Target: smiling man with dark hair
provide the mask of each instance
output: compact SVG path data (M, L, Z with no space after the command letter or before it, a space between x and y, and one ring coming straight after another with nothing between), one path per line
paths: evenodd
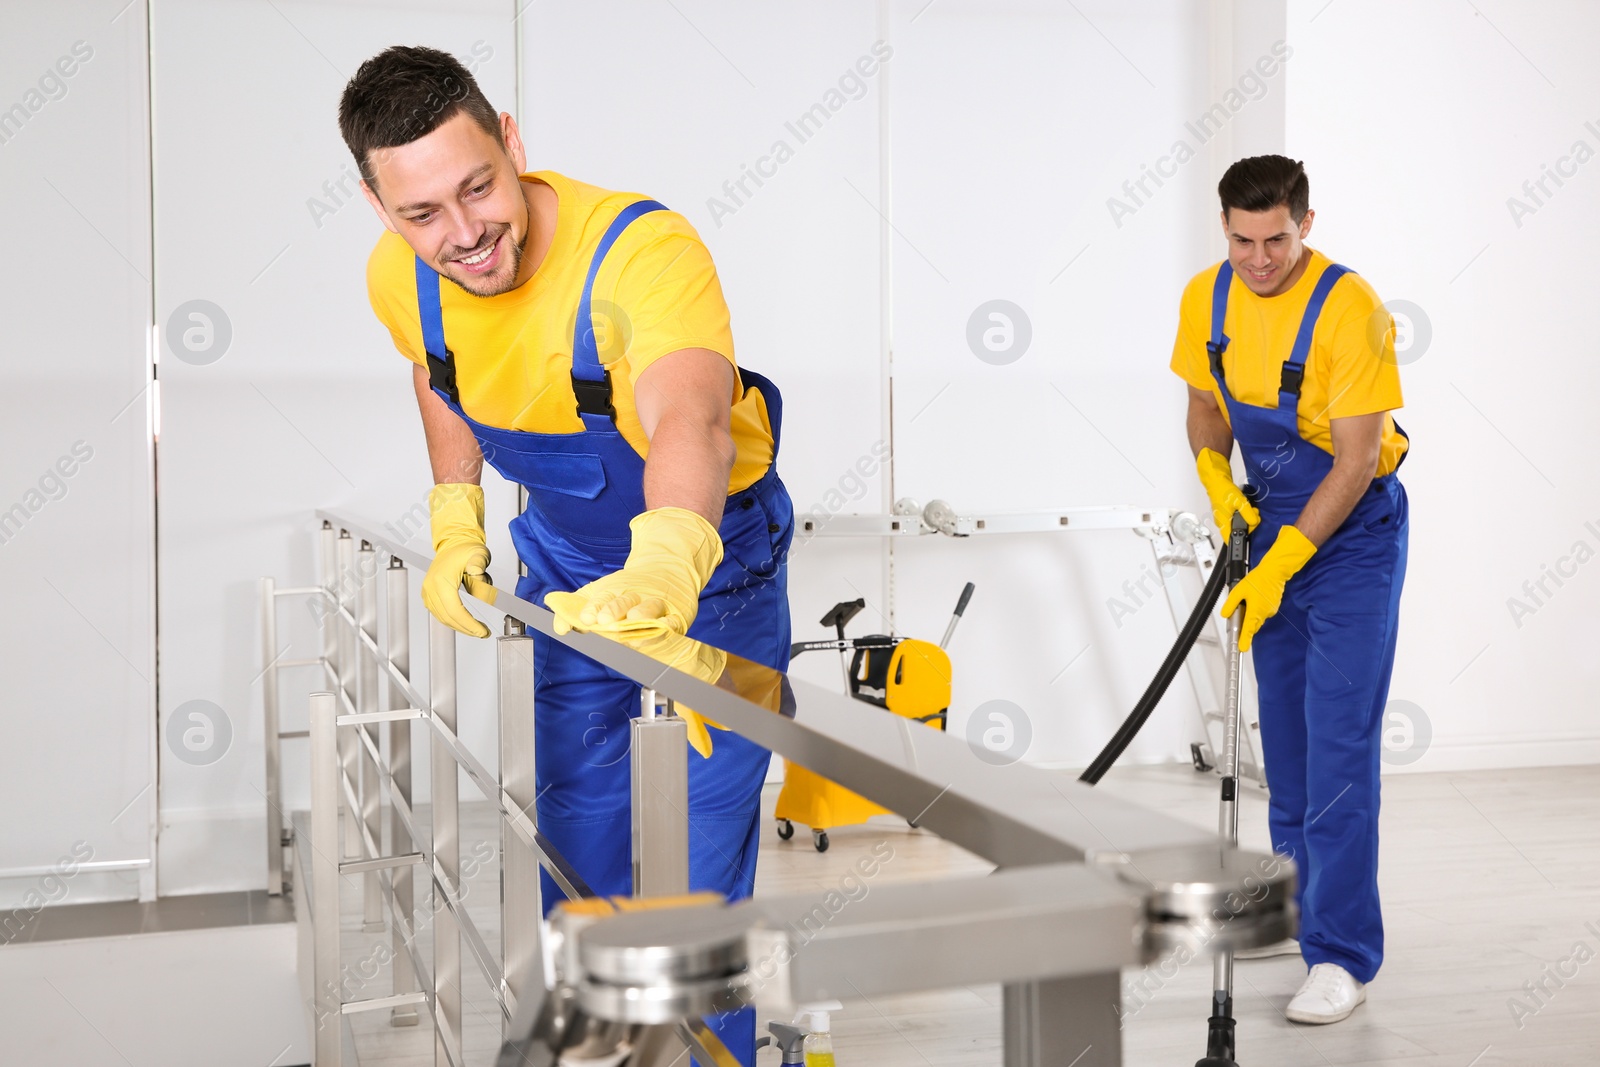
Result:
M1171 367L1188 384L1187 434L1220 531L1227 532L1236 513L1250 526L1253 567L1225 601L1223 615L1244 611L1239 648L1254 651L1273 847L1298 863L1302 951L1311 973L1286 1010L1289 1019L1304 1023L1334 1023L1354 1012L1382 961L1383 937L1377 878L1381 729L1395 652L1398 606L1407 560L1408 503L1396 474L1410 443L1389 413L1402 405L1391 318L1368 282L1304 244L1314 222L1303 165L1278 155L1236 161L1218 183L1228 258L1195 276L1183 294ZM1250 481L1241 491L1234 481L1230 458L1236 440Z
M655 655L664 638L685 635L781 671L787 665L790 637L785 564L794 526L790 499L775 470L782 404L773 383L735 364L728 312L709 252L685 218L640 195L604 190L549 171L529 172L516 121L491 107L468 71L449 54L424 47L393 47L363 63L344 91L340 129L362 173L362 189L385 226L366 268L370 302L402 354L409 358L435 481L429 504L435 557L423 581L423 601L438 620L474 637L489 631L462 606L460 589L491 598L480 473L483 460L528 491L528 507L510 526L525 573L516 595L552 607L558 630L598 631ZM639 686L559 643L535 635L538 826L597 893L623 896L631 891L629 720L640 712ZM691 711L689 772L690 886L741 899L753 890L760 792L770 753L734 733L710 735ZM754 1063L754 1013L747 1009L714 1021L726 1045L746 1064ZM700 649L675 665L714 681L722 653ZM558 894L546 875L544 906Z

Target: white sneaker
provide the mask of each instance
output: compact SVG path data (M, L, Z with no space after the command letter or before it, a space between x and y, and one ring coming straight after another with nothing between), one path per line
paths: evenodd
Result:
M1289 938L1278 942L1254 948L1238 950L1234 954L1235 960L1249 960L1284 956L1299 955L1301 950L1298 940L1293 938Z
M1346 1019L1366 998L1363 982L1356 981L1344 968L1332 963L1321 963L1313 966L1305 982L1288 1005L1285 1017L1294 1022L1309 1024L1328 1024Z

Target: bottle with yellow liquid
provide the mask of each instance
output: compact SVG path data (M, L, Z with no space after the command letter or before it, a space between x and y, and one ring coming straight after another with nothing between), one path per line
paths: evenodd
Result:
M835 1067L835 1060L831 1038L827 1028L829 1024L827 1013L819 1013L812 1018L818 1020L815 1025L821 1027L807 1035L804 1042L804 1067Z
M796 1018L796 1025L804 1025L806 1032L803 1045L804 1067L836 1067L830 1029L829 1010L840 1009L844 1006L836 1001L804 1008Z

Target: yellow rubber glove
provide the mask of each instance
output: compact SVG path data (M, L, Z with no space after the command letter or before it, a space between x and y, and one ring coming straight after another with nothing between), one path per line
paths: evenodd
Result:
M715 685L726 669L729 658L726 652L670 631L651 634L629 633L617 635L618 639L658 661ZM675 703L675 711L688 724L688 742L703 757L710 757L712 750L712 743L707 727L727 729L680 703Z
M718 531L700 515L682 508L666 507L645 511L630 522L632 537L630 553L623 567L572 592L549 592L544 603L554 612L557 635L574 630L621 635L651 636L664 633L685 634L697 615L700 594L723 557L723 546Z
M1232 516L1236 512L1245 519L1248 530L1254 530L1260 521L1259 512L1234 482L1229 459L1209 448L1203 448L1197 457L1197 470L1203 486L1207 492L1213 509L1216 530L1222 539L1226 541L1232 526Z
M484 532L484 495L480 486L466 483L447 483L434 486L429 495L432 534L435 556L422 581L422 600L429 612L443 623L468 636L486 638L490 630L469 613L461 601L460 591L464 583L470 593L489 603L494 603L495 593L486 569L490 559Z
M1272 547L1231 591L1221 611L1223 618L1230 618L1241 602L1246 606L1241 626L1239 646L1241 652L1249 650L1253 638L1264 622L1280 609L1287 583L1316 552L1317 548L1293 525L1284 525Z

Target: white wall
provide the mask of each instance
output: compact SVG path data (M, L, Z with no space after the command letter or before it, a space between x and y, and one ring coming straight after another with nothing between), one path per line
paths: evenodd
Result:
M1402 367L1416 454L1404 469L1416 520L1394 695L1424 709L1432 746L1410 769L1600 758L1589 708L1587 566L1516 625L1505 602L1582 540L1600 550L1580 404L1595 385L1582 253L1591 244L1597 179L1587 164L1518 227L1504 201L1581 138L1600 149L1588 45L1600 18L1583 5L1336 4L926 0L749 6L697 0L528 5L514 22L501 3L219 5L169 0L150 19L154 114L153 274L142 92L145 4L117 13L85 1L37 11L2 43L8 71L32 72L95 28L96 59L0 153L0 182L41 208L16 218L21 249L78 241L85 273L60 283L26 253L3 266L11 377L0 502L18 498L72 441L95 429L95 460L0 555L25 610L4 613L6 724L22 756L4 777L8 810L22 811L0 866L49 863L110 800L149 783L149 748L160 735L161 891L188 892L263 884L256 579L314 580L317 506L343 506L394 523L424 497L428 474L405 367L366 306L362 268L380 225L356 196L335 121L338 92L360 61L391 43L434 43L470 60L492 101L521 115L533 166L658 197L694 222L715 255L733 314L740 361L777 379L787 398L782 470L799 510L882 512L898 497L943 498L966 512L1116 503L1197 508L1203 503L1182 438L1182 390L1166 368L1182 282L1224 252L1215 224L1214 182L1236 155L1282 149L1307 161L1319 214L1313 243L1361 271L1384 296L1425 307L1433 340ZM987 700L1011 700L1029 719L1031 762L1085 764L1141 691L1173 632L1164 605L1115 621L1106 604L1149 564L1146 545L1128 533L880 543L821 537L796 546L791 577L796 637L821 636L815 620L835 601L864 596L873 609L851 628L937 637L963 580L979 587L956 642L955 731ZM150 529L141 410L101 429L143 382L147 322L160 341L160 729L133 666L150 663ZM973 312L995 298L1021 307L1033 339L1012 363L980 360L966 339ZM169 320L192 299L214 303L232 330L220 359L180 359L166 338ZM180 706L212 701L233 735L215 763L181 757L164 736ZM488 755L489 646L463 644L463 737ZM1191 735L1192 702L1178 686L1129 759L1172 758ZM510 562L511 487L488 486L497 559ZM282 607L286 655L313 654L309 611ZM1225 128L1202 140L1185 125L1244 86ZM286 803L305 802L302 742L288 743ZM285 681L286 728L299 725L309 677ZM1285 38L1293 55L1259 83L1243 78ZM95 636L42 584L47 573L110 640ZM830 117L803 140L788 126L819 102ZM796 674L834 685L833 660L799 660ZM45 176L80 206L100 236L40 181ZM22 94L32 75L0 84L0 103ZM116 847L141 856L143 826Z
M152 858L155 820L153 698L155 676L147 330L151 269L144 21L137 7L116 19L118 5L73 2L9 12L0 45L0 195L6 206L6 254L0 258L0 334L5 387L0 426L0 717L6 755L0 761L0 907L154 893ZM65 857L74 874L64 879L46 873ZM85 865L142 863L143 867L96 872Z
M1288 151L1308 161L1318 213L1311 243L1362 273L1385 299L1415 305L1414 345L1399 356L1407 409L1398 416L1415 443L1402 474L1412 505L1411 551L1392 697L1414 703L1432 724L1432 749L1413 768L1591 762L1600 758L1595 709L1598 568L1578 564L1600 551L1600 481L1593 462L1592 400L1600 391L1600 351L1593 322L1593 253L1600 229L1600 123L1593 49L1600 36L1600 8L1582 3L1456 5L1342 0L1318 14L1319 3L1291 4ZM1539 205L1522 187L1558 165L1576 173L1560 187L1548 180ZM1558 565L1570 574L1532 598L1522 588ZM1588 162L1563 161L1581 140ZM1513 218L1511 197L1535 211Z
M892 498L878 455L890 445L880 231L882 95L898 74L899 56L875 64L874 45L889 36L872 5L847 0L771 7L717 3L538 5L524 15L524 55L536 58L525 77L521 116L528 135L530 168L547 167L596 184L645 192L688 217L716 259L730 309L739 363L772 377L786 398L779 468L798 512L886 511ZM887 628L886 547L875 543L798 538L791 559L791 602L796 639L822 635L816 622L835 602L864 597L871 607L855 623L856 634ZM592 79L593 54L558 43L589 38L602 26L617 77ZM796 675L832 684L840 678L836 659L818 654L796 660ZM804 140L789 128L818 102L839 105L821 127L806 126ZM555 93L553 87L585 84L583 94ZM772 172L759 186L747 174Z
M963 511L1008 511L1114 503L1173 507L1195 496L1181 441L1181 389L1166 370L1176 293L1206 254L1188 221L1204 201L1208 172L1198 156L1135 202L1121 188L1164 155L1205 96L1208 55L1205 9L1183 2L1151 4L1143 14L1117 3L958 3L895 5L896 80L892 98L896 492L924 502L939 497ZM973 709L997 699L1014 705L1012 729L1031 732L1028 761L1087 763L1133 704L1171 641L1171 621L1163 604L1115 623L1106 602L1151 564L1148 545L1129 531L903 542L895 545L895 607L903 630L937 639L964 579L979 587L953 647L957 680L950 729L965 733ZM988 363L969 345L969 324L988 301L1009 300L1031 328L1031 342L1011 363ZM1129 759L1176 751L1171 717L1152 726ZM1114 218L1105 201L1123 197L1134 213ZM1181 684L1169 703L1191 708Z

